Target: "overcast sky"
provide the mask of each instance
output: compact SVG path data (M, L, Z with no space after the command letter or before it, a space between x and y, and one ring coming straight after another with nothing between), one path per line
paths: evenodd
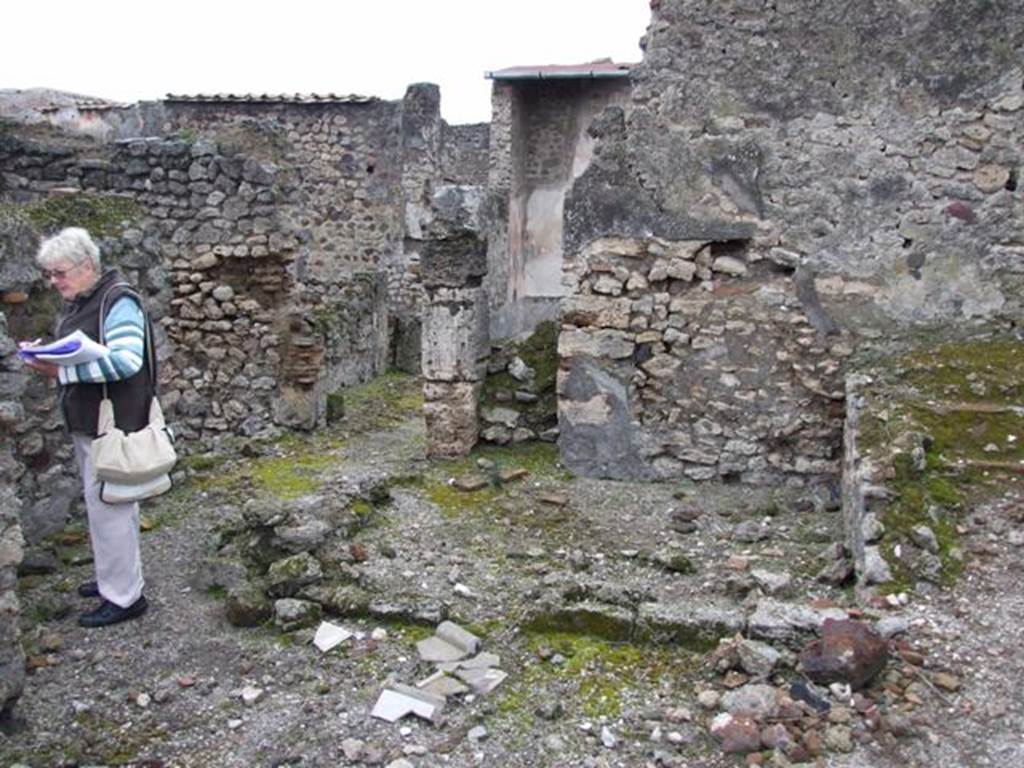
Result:
M442 114L450 124L490 120L490 81L484 80L484 72L517 65L572 64L608 57L620 62L641 60L638 42L650 19L649 0L293 0L272 3L181 0L163 3L121 0L17 0L3 7L3 41L0 45L0 89L46 87L129 102L158 99L169 93L338 93L400 98L410 82L434 82L441 86Z

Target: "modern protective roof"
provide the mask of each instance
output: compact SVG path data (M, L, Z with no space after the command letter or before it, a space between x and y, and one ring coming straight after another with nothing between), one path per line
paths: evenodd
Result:
M485 77L494 80L545 79L580 79L614 77L628 77L630 70L636 64L630 63L616 63L609 59L600 60L581 64L564 65L517 66L499 70L486 72Z

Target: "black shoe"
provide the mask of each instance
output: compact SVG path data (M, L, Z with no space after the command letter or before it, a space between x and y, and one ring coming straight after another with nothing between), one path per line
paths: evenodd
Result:
M77 591L78 595L84 598L92 598L99 597L100 593L98 587L98 583L95 581L87 581L89 582L84 582L78 586Z
M80 616L78 621L79 625L89 628L96 628L110 625L135 618L142 615L146 610L148 606L145 596L141 596L134 603L127 607L123 608L106 600L96 609Z

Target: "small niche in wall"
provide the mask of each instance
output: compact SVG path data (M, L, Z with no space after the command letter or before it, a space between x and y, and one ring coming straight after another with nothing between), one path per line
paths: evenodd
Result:
M748 252L750 247L750 240L746 239L732 239L734 240L714 241L710 243L709 254L712 259L725 256L731 257L746 261Z

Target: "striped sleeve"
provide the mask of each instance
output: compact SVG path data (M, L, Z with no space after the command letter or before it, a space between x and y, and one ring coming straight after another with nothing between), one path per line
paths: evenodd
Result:
M111 382L129 378L142 370L145 337L143 312L138 302L130 296L124 296L115 302L107 314L104 324L104 338L110 354L95 361L71 366L59 367L58 377L61 384Z

